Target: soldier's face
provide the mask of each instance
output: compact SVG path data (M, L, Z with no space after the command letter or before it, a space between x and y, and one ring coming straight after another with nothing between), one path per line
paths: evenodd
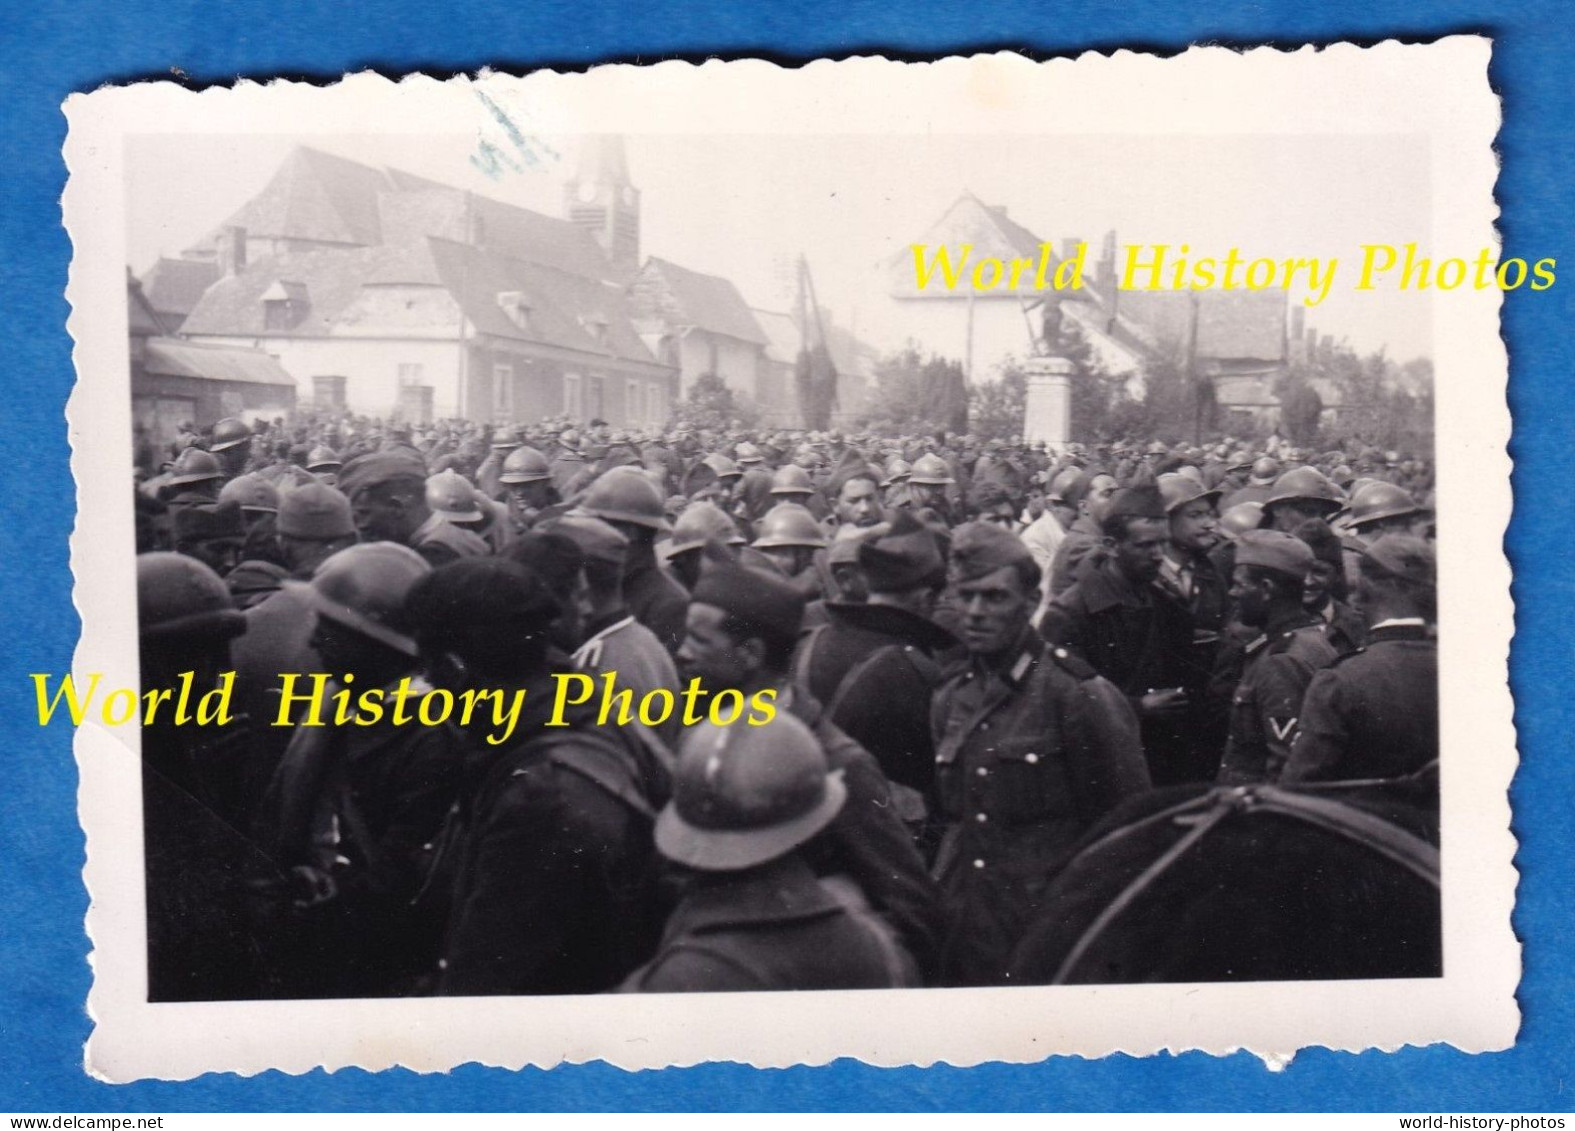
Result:
M699 602L692 602L687 609L684 639L676 656L687 676L699 678L703 688L710 692L741 686L753 672L752 658L724 628L728 616L722 609Z
M1084 501L1084 506L1088 514L1097 522L1101 522L1109 508L1111 499L1118 489L1118 483L1112 476L1100 475L1094 478L1089 492Z
M1235 605L1237 618L1243 624L1250 627L1262 627L1267 623L1272 594L1272 583L1247 566L1237 566L1233 573L1229 595Z
M958 610L962 617L961 633L964 644L970 653L984 657L997 656L1016 643L1038 602L1038 589L1025 589L1016 567L1007 566L973 580L957 581L955 588Z
M358 490L352 500L352 519L363 541L390 541L403 542L414 529L406 500L397 494L385 483Z
M868 479L856 478L844 483L838 495L837 508L838 517L842 522L861 527L868 527L878 524L882 518L877 486Z
M1170 520L1171 540L1181 549L1204 553L1219 541L1218 527L1213 505L1209 500L1200 498L1184 505L1172 513Z
M1163 560L1164 550L1170 539L1169 523L1165 520L1141 518L1127 521L1127 535L1115 543L1114 550L1121 569L1132 580L1140 582L1150 581L1157 577Z

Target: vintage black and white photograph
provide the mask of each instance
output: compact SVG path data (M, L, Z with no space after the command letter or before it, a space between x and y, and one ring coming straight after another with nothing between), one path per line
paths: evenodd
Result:
M891 1064L1244 1046L1272 1059L1314 1042L1352 1048L1438 1040L1495 1048L1515 1033L1512 847L1504 791L1516 760L1503 671L1512 608L1499 540L1509 511L1499 294L1538 282L1541 265L1502 255L1492 229L1494 102L1479 39L1428 46L1062 61L951 60L927 70L870 59L783 72L762 64L603 68L584 75L187 91L152 85L104 91L69 105L79 524L75 556L84 650L41 691L78 722L103 1074L113 1077L360 1064L798 1062L851 1054Z

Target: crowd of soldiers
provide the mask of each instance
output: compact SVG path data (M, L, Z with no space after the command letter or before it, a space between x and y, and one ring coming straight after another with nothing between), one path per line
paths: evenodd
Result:
M143 687L167 688L192 671L201 690L232 672L236 713L221 727L144 726L150 996L154 999L641 992L1010 984L1047 881L1089 830L1132 797L1172 785L1358 781L1424 774L1437 758L1436 600L1430 462L1357 444L1313 454L1280 441L1071 445L1064 450L968 438L673 427L649 434L555 420L522 429L451 420L420 428L350 416L304 416L288 422L223 421L160 452L141 444L136 501ZM328 695L374 688L526 691L521 719L502 744L492 716L430 725L383 720L276 726L283 673L328 673ZM549 720L555 678L567 672L609 674L640 703L698 685L702 696L776 694L766 724L607 717L590 703Z

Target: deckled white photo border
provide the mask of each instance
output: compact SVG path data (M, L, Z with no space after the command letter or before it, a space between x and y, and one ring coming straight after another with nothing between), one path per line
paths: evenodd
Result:
M1516 879L1507 792L1517 761L1506 667L1513 612L1502 540L1511 507L1506 354L1498 332L1499 292L1462 290L1433 296L1438 451L1445 977L1434 980L979 989L833 993L153 1004L145 1002L142 848L136 732L83 725L76 737L94 975L86 1069L105 1081L353 1066L442 1071L467 1062L509 1067L604 1060L629 1070L721 1060L775 1067L852 1057L881 1066L1035 1061L1050 1055L1251 1050L1276 1063L1311 1045L1354 1051L1446 1042L1468 1052L1503 1049L1515 1041L1520 951L1510 925ZM504 105L525 105L541 134L999 134L1374 134L1427 136L1433 191L1433 246L1465 252L1496 245L1494 191L1499 105L1488 84L1489 41L1463 35L1428 44L1295 50L1198 48L1168 59L1125 52L1037 63L1008 53L906 65L875 58L815 62L795 71L756 61L597 67L588 73L398 81L358 74L326 88L285 82L192 92L168 82L104 89L67 100L65 223L75 246L68 287L78 380L68 411L80 516L71 547L82 627L74 670L105 672L105 686L136 686L137 662L126 310L124 137L135 134L453 133L486 128L476 86Z

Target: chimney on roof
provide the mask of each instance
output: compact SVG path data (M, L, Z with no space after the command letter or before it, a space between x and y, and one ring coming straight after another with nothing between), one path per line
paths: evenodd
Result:
M217 240L217 256L221 277L228 277L244 273L247 265L247 231L244 227L231 225L222 229Z

